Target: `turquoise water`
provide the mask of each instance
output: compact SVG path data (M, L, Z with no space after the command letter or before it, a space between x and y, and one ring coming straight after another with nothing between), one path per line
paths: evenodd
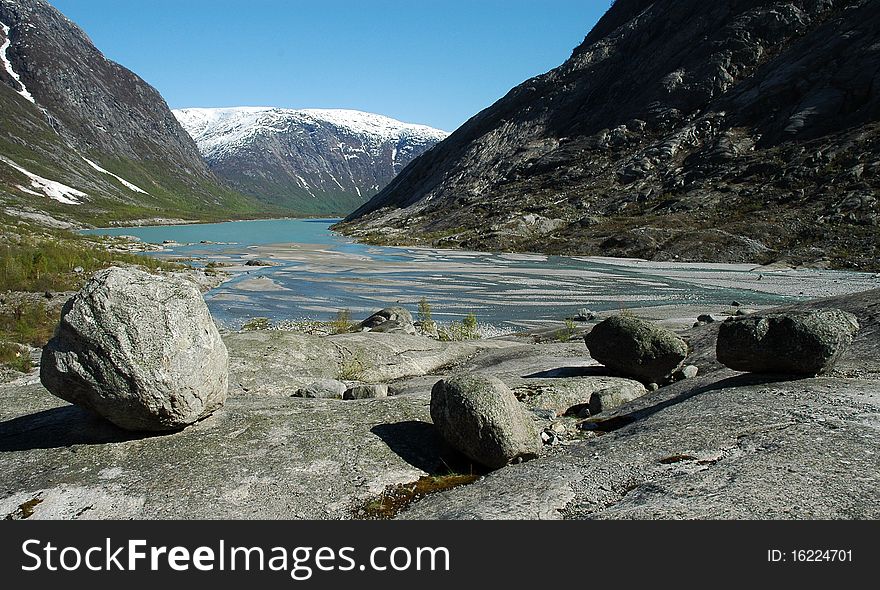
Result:
M332 318L339 309L349 309L356 318L390 304L401 304L415 312L422 296L432 304L434 318L445 322L475 312L481 323L508 328L526 327L564 318L583 308L617 311L637 306L669 304L698 304L713 312L735 299L748 306L790 302L796 298L754 292L748 289L705 285L692 280L647 273L614 265L572 257L379 247L358 244L329 230L334 220L283 219L212 224L104 229L85 232L94 234L131 235L151 243L175 242L153 256L191 257L203 263L211 260L240 266L234 278L205 295L213 316L228 327L237 327L251 317L267 317L275 321ZM277 266L240 268L250 258L271 259ZM730 271L731 282L758 280L757 274ZM712 271L716 277L726 271Z

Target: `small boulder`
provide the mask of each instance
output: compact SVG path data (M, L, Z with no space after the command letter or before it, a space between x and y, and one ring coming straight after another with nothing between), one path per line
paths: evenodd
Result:
M702 314L697 317L697 322L704 324L714 323L716 321L714 317L712 315L708 314Z
M348 387L342 382L332 379L324 379L313 382L305 387L299 389L294 393L293 397L297 397L313 399L342 399Z
M829 371L840 358L859 330L858 320L853 314L836 309L783 312L758 314L726 320L720 327L716 348L717 360L733 370L757 373L779 374L816 375Z
M348 400L358 400L383 398L388 397L389 390L387 385L383 384L368 384L366 385L360 385L352 387L346 390L343 395L343 399Z
M360 331L370 331L392 333L404 333L414 335L416 331L411 313L404 308L396 306L383 309L375 313L359 324Z
M671 380L674 382L683 380L688 379L692 379L696 377L699 372L699 368L694 365L686 365L676 371L672 375Z
M638 379L644 383L661 382L679 367L688 354L687 344L673 332L649 321L633 317L619 315L607 319L595 326L584 338L591 357L619 374Z
M616 408L636 399L648 391L644 387L641 391L637 390L620 388L616 388L596 392L592 395L589 402L590 415L596 415Z
M168 431L180 429L212 413L225 402L228 386L228 354L201 294L195 285L185 279L154 275L138 270L113 267L97 272L76 296L64 306L59 326L42 353L40 378L45 388L58 397L91 410L124 429L139 431Z
M519 403L511 390L501 381L493 376L473 374L454 377L437 382L432 389L430 409L432 420L443 438L453 447L474 461L492 469L497 469L512 463L537 457L541 447L541 439L530 416Z

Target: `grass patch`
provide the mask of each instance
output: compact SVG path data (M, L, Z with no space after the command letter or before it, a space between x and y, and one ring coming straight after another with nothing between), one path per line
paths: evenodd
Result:
M147 256L107 250L105 243L96 243L70 234L64 237L47 235L39 237L18 236L14 243L0 244L0 291L66 291L79 289L94 272L115 265L136 265L152 271L161 270L180 270L182 266Z
M343 358L339 366L337 374L337 379L343 381L359 381L370 365L359 351Z
M410 504L430 494L445 491L463 485L471 484L482 476L476 475L451 474L439 476L425 476L412 483L389 486L377 497L367 502L355 515L359 518L373 520L385 520L392 519Z
M242 327L242 331L253 331L268 330L270 327L270 322L268 318L262 317L257 317L251 319L245 323Z
M337 312L335 317L329 323L330 334L342 334L350 332L354 324L352 318L350 310L346 309Z
M446 326L442 326L438 328L439 338L442 341L465 341L479 339L480 336L477 330L478 324L475 314L470 313L461 321L455 321Z
M19 343L25 343L37 347L43 347L52 336L60 318L60 310L54 313L50 312L45 303L41 302L22 302L3 310L0 314L0 339L10 342Z
M7 366L22 373L28 373L32 367L30 357L26 350L14 343L4 342L0 342L0 365Z

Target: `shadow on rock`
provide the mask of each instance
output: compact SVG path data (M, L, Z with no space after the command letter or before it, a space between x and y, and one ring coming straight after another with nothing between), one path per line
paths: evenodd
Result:
M370 431L388 445L391 450L412 466L433 475L441 471L443 464L441 458L443 444L434 426L430 423L418 421L406 421L390 424L381 424L373 427Z
M729 388L764 384L795 380L803 378L803 376L771 375L744 373L733 376L699 387L684 391L680 394L664 400L654 405L637 410L629 413L612 415L607 417L599 416L587 420L582 423L581 428L605 433L611 432L654 415L665 409L707 392Z
M577 377L600 376L617 376L606 367L602 366L576 366L572 367L563 367L542 371L527 375L522 376L522 378L529 379L543 379L564 378Z
M450 446L442 438L433 424L419 421L406 421L397 423L376 425L370 431L388 445L391 450L412 466L425 472L432 476L445 476L452 473L469 474L484 474L486 471L484 467L474 464L471 460Z
M22 451L40 449L64 448L74 445L86 445L122 442L155 436L154 434L134 433L122 429L84 409L71 405L47 410L5 421L0 423L0 452Z

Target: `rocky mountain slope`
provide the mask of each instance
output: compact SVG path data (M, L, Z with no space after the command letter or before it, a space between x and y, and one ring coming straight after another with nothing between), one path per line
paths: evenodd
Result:
M351 215L339 228L372 241L641 257L663 259L809 263L877 269L880 160L880 4L870 0L718 0L618 0L568 60L554 71L527 81L464 125L439 147L419 159L371 201Z
M183 130L158 92L132 72L104 57L80 28L43 0L0 0L0 211L14 218L43 212L57 218L104 224L118 219L149 218L171 214L193 218L208 218L234 211L244 213L261 209L258 204L221 186L202 159L194 142Z
M380 115L348 110L297 110L257 107L217 109L185 109L173 111L179 121L195 140L213 171L236 188L271 204L310 214L346 214L365 202L382 188L411 161L445 138L447 133L430 127L403 123Z

